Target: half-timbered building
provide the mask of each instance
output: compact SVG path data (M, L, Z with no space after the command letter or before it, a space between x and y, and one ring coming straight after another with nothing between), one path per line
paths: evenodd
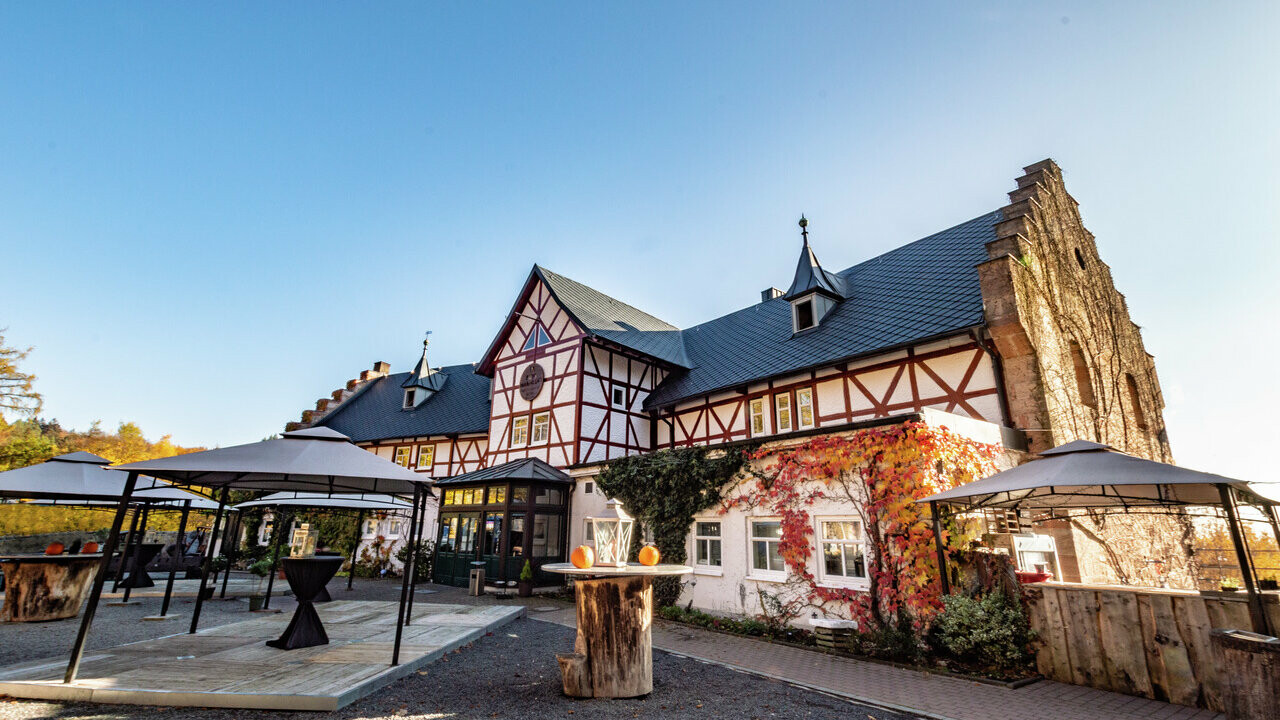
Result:
M666 448L719 445L747 440L778 442L908 417L942 423L971 437L1032 453L1079 437L1101 441L1140 456L1170 460L1155 367L1055 165L1047 160L1025 169L1007 205L843 270L824 269L802 218L798 264L775 279L788 290L764 289L758 301L731 314L683 329L576 281L535 264L478 364L431 369L424 356L411 373L394 374L381 362L304 414L301 423L331 426L373 451L438 479L443 492L438 539L447 562L436 564L443 580L457 582L462 561L485 561L500 577L514 577L526 560L533 565L564 560L568 548L586 540L582 521L605 507L592 479L611 459ZM713 597L741 597L743 583L770 581L773 568L760 568L748 550L773 530L768 521L733 517L698 521L690 531L690 550L704 576L691 596L699 605L716 606ZM1107 580L1142 567L1108 573L1091 559L1090 541L1068 528L1055 530L1057 571L1068 579ZM848 508L832 507L831 517L853 516ZM1002 519L1012 531L1023 529L1014 517ZM715 560L697 550L716 546Z

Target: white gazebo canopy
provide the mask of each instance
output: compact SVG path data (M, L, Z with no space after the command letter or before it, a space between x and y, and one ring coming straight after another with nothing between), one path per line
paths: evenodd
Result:
M37 504L100 506L115 506L123 495L128 473L107 467L111 461L91 453L79 451L54 457L43 463L0 473L0 497L30 501ZM131 502L180 507L189 499L193 509L212 510L217 509L217 503L204 496L175 487L150 477L140 477L131 496Z
M237 511L257 507L302 507L320 509L348 509L367 510L408 511L412 509L412 503L386 494L355 494L345 493L329 495L325 493L303 492L279 492L233 506Z

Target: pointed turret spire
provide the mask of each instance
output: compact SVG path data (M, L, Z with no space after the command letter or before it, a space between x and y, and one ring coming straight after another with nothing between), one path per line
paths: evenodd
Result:
M844 280L835 274L826 272L820 265L809 243L807 218L802 214L799 224L802 231L802 249L793 282L784 297L789 301L811 292L821 293L836 301L842 300L844 293Z
M401 387L408 388L418 387L433 392L437 391L443 386L446 376L432 369L428 361L428 350L431 331L426 331L426 337L424 338L422 356Z

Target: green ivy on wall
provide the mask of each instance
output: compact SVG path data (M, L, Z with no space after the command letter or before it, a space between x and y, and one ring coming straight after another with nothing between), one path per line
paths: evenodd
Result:
M687 560L686 540L695 514L717 505L721 500L728 483L736 478L753 448L741 446L727 448L712 458L706 449L698 447L660 450L646 455L632 456L608 462L595 482L607 497L618 500L641 528L648 530L665 563L684 564ZM659 607L674 604L679 598L680 584L679 578L660 578L655 583L655 599ZM634 537L639 537L641 531L638 527Z

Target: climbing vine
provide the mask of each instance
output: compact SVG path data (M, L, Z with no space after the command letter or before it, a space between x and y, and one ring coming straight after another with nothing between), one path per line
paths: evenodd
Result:
M761 604L768 616L788 620L811 608L823 611L841 609L870 628L900 627L908 622L920 627L941 608L941 589L928 506L914 501L994 473L999 447L976 442L944 428L909 422L834 436L816 436L798 445L759 448L750 454L752 480L741 484L721 502L720 512L759 509L782 520L779 553L788 569L788 579L780 592L761 593ZM866 539L870 593L819 585L809 566L815 545L810 508L820 500L844 501L861 516ZM955 518L945 519L943 537L947 551L953 555L972 539L972 528Z
M650 533L665 562L684 563L687 559L686 539L695 514L718 505L727 485L738 476L753 448L737 446L713 454L704 448L669 449L610 461L595 481L606 496L618 500L639 525ZM660 607L676 603L680 592L679 579L661 577L655 584L655 599Z

